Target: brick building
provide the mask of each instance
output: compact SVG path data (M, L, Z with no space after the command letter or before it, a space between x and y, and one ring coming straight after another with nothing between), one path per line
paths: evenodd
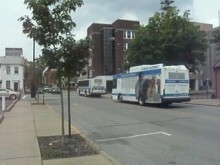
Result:
M94 23L89 26L87 30L87 36L91 37L91 38L93 42L93 47L91 51L91 57L89 61L87 76L88 77L93 77L99 75L111 75L117 73L124 72L123 66L126 59L126 51L128 47L129 42L135 37L136 30L135 29L136 26L139 25L139 21L123 20L117 19L119 20L117 20L111 24L106 24Z

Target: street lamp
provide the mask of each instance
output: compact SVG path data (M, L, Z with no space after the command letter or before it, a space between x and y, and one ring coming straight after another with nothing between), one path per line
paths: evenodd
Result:
M165 11L169 9L170 8L172 7L170 5L175 2L172 0L161 0L160 5L161 3L161 10L165 10Z

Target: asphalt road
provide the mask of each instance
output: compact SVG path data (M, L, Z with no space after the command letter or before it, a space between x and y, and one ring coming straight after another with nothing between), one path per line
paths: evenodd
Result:
M71 117L73 125L79 129L82 133L94 141L99 147L117 160L123 165L171 165L175 164L180 165L220 165L220 111L219 107L214 107L183 104L175 104L168 108L162 108L158 106L140 106L136 104L126 103L120 103L112 101L109 97L93 98L95 97L81 97L71 92ZM45 101L60 115L60 99L58 95L45 94ZM65 112L65 116L67 120L67 94L64 92Z

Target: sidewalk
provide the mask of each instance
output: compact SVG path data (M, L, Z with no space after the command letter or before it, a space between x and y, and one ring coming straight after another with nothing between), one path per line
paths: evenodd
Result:
M33 114L32 114L30 102L18 101L12 110L9 112L4 113L4 117L5 117L4 121L0 124L0 140L1 144L0 151L0 164L3 165L26 165L30 164L35 165L41 165L41 161L39 148L38 143L36 136L35 128L33 120Z
M216 107L220 106L220 99L194 99L189 102L185 102L188 104L202 105L209 106L218 106Z
M0 164L3 165L52 165L114 165L118 165L118 162L108 155L102 151L97 155L78 157L61 159L47 160L41 160L40 151L37 138L39 136L45 136L60 135L61 133L60 118L55 114L53 110L46 105L40 104L33 104L28 101L19 100L10 112L4 113L5 120L0 124L0 139L1 143L0 152ZM68 126L66 122L65 126L65 130L67 130Z

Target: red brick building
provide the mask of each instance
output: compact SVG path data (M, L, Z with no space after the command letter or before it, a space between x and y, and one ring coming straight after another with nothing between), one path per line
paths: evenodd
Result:
M87 75L87 77L93 77L99 75L111 75L117 73L124 72L123 66L127 56L126 53L127 47L128 49L128 44L131 40L135 38L136 28L135 28L138 24L139 26L139 21L121 20L117 20L111 24L106 24L94 23L89 26L87 30L87 36L90 36L93 42L93 47L91 51L91 57L89 63Z

